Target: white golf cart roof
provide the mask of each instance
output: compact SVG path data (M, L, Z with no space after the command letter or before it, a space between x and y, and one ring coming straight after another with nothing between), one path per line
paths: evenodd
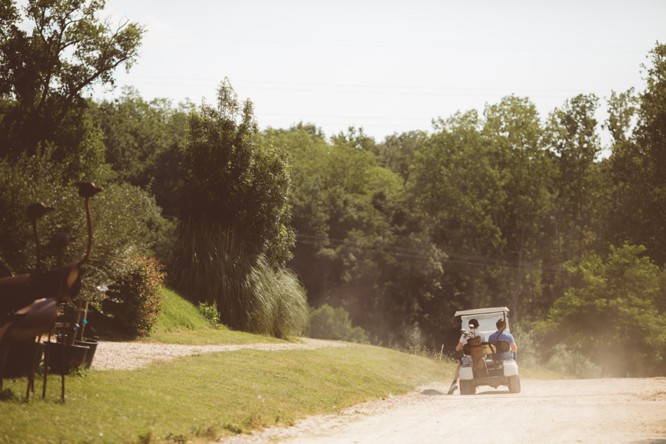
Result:
M466 310L460 310L455 312L454 317L461 316L469 316L498 313L508 313L510 310L506 307L494 307L490 308L486 308Z
M509 308L505 307L491 307L489 308L482 308L456 311L454 317L460 316L462 324L464 325L473 318L477 321L479 325L478 331L487 339L496 329L496 321L500 319L504 319L506 326L506 331L510 333L510 329L508 316Z

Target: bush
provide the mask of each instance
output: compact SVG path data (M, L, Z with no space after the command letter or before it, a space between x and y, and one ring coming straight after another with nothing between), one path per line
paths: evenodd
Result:
M272 335L279 338L285 338L293 335L298 336L304 332L308 321L308 306L305 291L295 275L291 272L283 268L274 269L267 262L265 258L261 256L249 275L244 286L248 299L250 300L248 326L252 332Z
M49 240L54 233L61 232L70 235L72 241L65 252L63 259L65 263L81 260L86 249L87 233L83 202L77 193L77 187L72 184L63 182L63 170L45 154L21 159L13 165L0 159L0 277L7 275L34 272L37 265L35 242L26 209L30 203L41 202L56 209L39 220L38 232L42 246L41 268L47 270L57 266L58 256L54 250L49 248ZM156 254L165 255L170 239L173 224L161 216L160 211L153 198L139 188L126 184L102 184L105 190L90 201L93 226L93 250L82 279L82 286L78 301L97 302L100 296L96 286L109 283L114 275L113 265L120 258L139 254L149 256Z
M280 337L302 334L307 323L308 309L305 291L294 274L280 266L272 266L263 254L254 260L249 258L243 241L238 239L233 231L218 224L200 223L189 221L180 223L177 239L169 269L170 283L191 301L217 305L221 322L234 329L262 334L269 334Z
M135 256L129 259L117 262L115 269L115 275L107 293L107 299L102 303L103 313L109 321L109 326L114 332L131 337L147 336L156 322L162 307L161 288L164 283L165 274L162 270L162 266L156 259L139 256Z
M546 367L558 373L574 376L580 378L597 378L601 376L601 372L600 368L583 355L572 350L563 344L559 344L553 348L553 353L548 361Z
M214 302L211 304L204 302L200 302L197 307L198 312L207 320L212 324L216 324L220 322L220 318L218 309L216 303Z
M311 311L307 334L309 337L323 339L342 340L359 343L370 343L367 334L361 327L353 327L347 311L341 307L334 308L326 304Z

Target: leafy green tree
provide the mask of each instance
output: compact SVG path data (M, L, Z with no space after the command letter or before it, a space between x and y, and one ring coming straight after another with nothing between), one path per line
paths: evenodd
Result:
M626 244L621 247L611 247L610 254L604 259L593 253L585 255L580 261L569 263L568 270L573 275L573 285L554 304L549 313L545 328L551 335L551 341L564 343L569 348L588 358L601 367L603 375L624 376L641 376L654 374L664 357L666 342L664 315L657 307L657 302L664 299L663 272L644 255L645 248Z
M310 303L317 304L319 296L330 286L332 264L327 246L329 226L329 214L327 200L324 196L328 186L324 165L329 157L329 146L320 130L312 126L300 124L286 130L267 130L265 136L269 144L281 147L287 155L291 185L288 196L289 204L292 209L291 226L296 236L296 242L290 266L296 270L308 291Z
M269 130L266 135L275 143L284 146L288 153L293 187L290 193L290 202L293 208L292 224L297 234L297 244L291 265L301 277L308 291L310 303L315 306L326 304L342 307L349 313L353 322L363 326L375 342L403 346L410 331L440 330L440 326L432 317L427 320L427 305L431 304L440 282L442 253L418 232L418 226L409 209L404 188L404 179L382 165L376 151L380 150L374 142L355 130L334 137L329 145L319 131L300 125L287 130Z
M0 12L0 99L2 103L2 114L0 122L0 156L15 158L22 153L34 154L40 145L50 141L55 145L54 160L79 155L71 152L76 145L67 142L72 133L70 127L78 121L87 105L82 95L95 84L113 84L115 69L123 64L128 67L135 60L143 31L136 23L125 22L115 28L97 18L104 5L104 0L28 0L24 7L18 8L13 0L3 2Z
M199 111L191 114L189 137L183 158L183 180L179 194L180 218L176 242L169 272L173 284L192 300L217 304L222 322L235 328L282 335L300 325L296 318L306 316L307 306L302 292L284 290L297 288L301 285L282 268L292 252L293 234L288 226L290 210L287 200L289 177L282 152L259 134L250 100L241 104L227 80L219 87L217 108L203 104ZM285 311L281 307L290 307L295 309Z
M566 101L563 106L552 111L547 120L544 131L544 144L552 156L554 171L551 187L553 195L551 210L544 222L542 292L546 307L562 295L565 289L570 285L567 281L568 275L560 271L562 264L580 257L589 251L603 251L608 245L599 236L603 232L608 189L605 185L602 166L598 161L601 146L598 134L598 122L595 115L598 107L598 99L594 94L586 95L582 94Z
M377 154L377 144L373 138L365 134L363 128L351 127L348 128L346 132L341 132L331 138L334 145L343 145L355 148L356 149L368 151Z
M40 156L22 157L16 162L0 161L0 246L0 275L34 272L36 267L35 243L25 211L30 203L41 202L56 209L40 220L38 232L43 249L44 269L56 266L59 253L49 247L52 236L58 232L65 233L73 239L64 254L64 261L69 262L79 260L85 252L87 239L86 221L82 201L73 185L60 183L63 166L54 165L48 157ZM162 216L152 197L142 190L128 184L113 184L108 186L90 202L93 221L94 240L91 258L86 267L81 294L82 298L93 301L101 296L96 287L102 284L111 284L113 277L113 261L125 259L129 254L153 255L164 250L172 226Z
M228 82L224 82L219 88L217 108L203 104L200 111L191 115L189 139L184 158L184 179L180 199L182 221L192 220L217 224L222 228L231 230L245 246L249 255L267 254L270 261L275 264L281 264L288 260L293 239L287 226L290 214L287 198L289 178L280 150L262 140L255 121L252 102L240 103Z
M520 319L524 308L531 313L535 309L547 310L549 303L544 306L539 285L539 279L543 269L542 245L544 241L543 228L547 216L552 207L552 194L550 190L554 175L553 165L542 146L543 131L535 105L526 98L507 96L497 104L487 105L484 114L483 135L489 146L489 155L493 158L501 178L500 182L505 198L495 218L503 240L498 251L503 278L498 282L497 297L493 301L493 305L511 305L513 319Z
M613 184L613 207L611 218L610 235L618 241L627 241L645 246L650 256L660 265L666 264L666 229L664 225L666 214L666 158L664 147L666 143L666 112L664 105L666 98L666 45L658 44L652 51L652 64L647 69L647 89L635 98L629 92L613 100L609 121L609 125L614 135L609 174ZM630 123L635 108L637 121L632 133ZM633 107L637 100L637 108Z
M427 133L420 131L413 131L408 133L394 134L386 137L383 143L377 147L380 162L383 166L400 175L406 183L409 179L410 169L414 161L414 157L417 151L426 143L428 138Z
M476 110L465 113L458 113L447 120L439 119L436 130L428 144L421 149L416 157L408 186L408 191L418 217L422 219L426 232L437 247L449 257L445 264L442 294L448 298L449 307L447 325L453 327L452 313L457 308L490 304L488 287L496 284L494 267L498 264L498 253L505 241L502 236L497 217L506 198L501 174L481 131L482 123Z
M634 120L637 110L637 99L634 89L632 88L624 92L620 93L613 91L608 101L608 117L606 127L610 132L613 139L614 144L620 144L629 140L633 132Z
M556 190L554 211L555 227L555 239L563 245L558 251L563 261L579 256L590 247L594 246L598 218L597 193L601 188L600 172L598 166L595 162L602 149L597 131L598 123L595 114L598 107L598 99L594 94L586 95L581 94L565 102L564 106L553 111L549 116L545 131L545 142L555 157L557 172L554 185Z
M173 216L177 215L176 202L177 187L182 180L181 164L187 136L189 114L193 111L193 105L186 103L176 108L167 99L155 99L149 102L141 98L136 90L127 87L121 97L112 101L103 101L97 106L96 115L104 135L105 152L106 160L113 169L116 181L128 182L154 194L157 202L164 210L166 214Z

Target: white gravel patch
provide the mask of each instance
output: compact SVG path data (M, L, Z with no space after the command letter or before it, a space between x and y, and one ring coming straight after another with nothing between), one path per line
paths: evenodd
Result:
M230 344L224 345L189 345L133 342L117 342L101 341L98 345L92 365L92 370L135 370L146 366L156 361L166 361L185 356L197 355L206 353L231 352L247 349L265 351L300 350L309 350L327 347L344 347L348 345L344 342L320 340L300 337L299 342L281 343Z

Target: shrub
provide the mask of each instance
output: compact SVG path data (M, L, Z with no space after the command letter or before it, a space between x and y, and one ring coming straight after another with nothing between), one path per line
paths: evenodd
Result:
M564 344L559 344L554 347L552 355L548 361L546 367L558 373L574 376L580 378L597 378L601 376L601 372L600 368L583 355L575 351L573 351Z
M248 299L250 300L248 326L252 332L268 334L281 338L293 335L301 335L305 330L308 320L308 306L305 291L295 275L291 272L283 268L273 269L262 255L258 260L248 277L244 286Z
M309 337L323 339L343 340L352 342L363 343L370 343L366 331L359 327L353 327L347 311L342 307L334 308L325 303L324 305L311 311L308 329L307 333Z
M216 324L220 322L220 318L218 309L216 303L214 302L211 304L204 302L200 302L197 307L198 312L207 320L212 324Z
M116 263L115 275L107 293L107 298L102 304L104 315L110 320L109 324L112 330L125 336L134 337L145 336L149 334L158 317L162 307L161 288L164 283L165 274L162 270L162 266L156 259L139 256L135 256Z
M42 248L41 267L46 270L57 267L58 256L54 250L49 248L49 240L54 233L61 232L70 235L72 240L63 257L65 263L80 260L86 250L87 234L83 202L76 192L76 185L63 182L62 167L54 163L48 153L28 158L22 158L13 165L0 159L0 276L34 272L36 267L35 242L26 209L30 203L41 202L56 209L39 220L38 232ZM90 259L86 266L79 301L96 302L99 298L97 286L108 283L114 275L114 264L119 258L137 254L152 256L156 253L164 255L169 243L173 224L161 216L160 211L153 198L139 188L126 184L103 184L104 191L90 200L93 226L93 247Z
M248 256L244 242L236 237L235 232L218 224L199 223L189 220L180 224L173 255L169 269L170 283L190 300L196 302L216 303L221 322L234 329L283 337L302 334L307 323L308 309L305 291L296 277L292 273L280 266L273 266L263 254L252 261Z

